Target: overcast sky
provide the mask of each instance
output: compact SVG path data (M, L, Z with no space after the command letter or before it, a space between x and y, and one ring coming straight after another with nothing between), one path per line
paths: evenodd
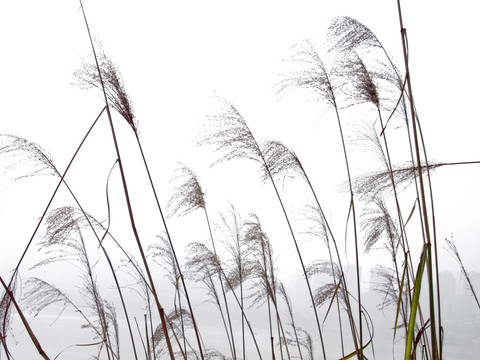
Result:
M211 93L215 90L232 102L240 111L258 138L280 139L293 148L320 183L324 177L330 178L333 187L346 180L343 165L330 164L321 156L340 149L333 120L323 107L304 94L280 99L274 87L290 67L285 61L292 55L290 47L304 39L310 39L322 47L325 31L333 17L343 15L355 18L370 28L394 56L399 66L403 69L401 42L396 2L383 0L317 1L248 1L236 2L214 1L188 1L178 2L97 0L84 3L93 36L103 43L105 51L121 71L139 121L140 134L159 184L167 186L178 160L184 162L203 176L210 197L236 202L235 190L226 186L233 177L240 178L242 184L259 183L254 173L232 175L229 167L208 169L211 158L207 159L204 150L196 150L191 143L198 135L198 122L210 111ZM63 170L85 132L102 107L102 98L98 92L77 89L73 72L91 52L83 18L77 1L3 1L0 6L0 69L1 133L21 136L39 144L51 153L59 169ZM478 146L479 122L476 106L479 97L478 46L477 5L471 1L405 1L403 11L409 41L412 84L429 154L433 160L447 162L479 160ZM468 268L478 270L479 236L478 214L480 201L478 165L439 169L434 178L437 206L438 236L441 241L452 233ZM42 179L9 186L0 193L0 224L9 255L2 251L2 274L13 266L35 224L18 218L38 219L54 186L55 181ZM73 171L72 179L85 202L93 207L92 196L102 205L96 216L105 217L103 193L105 177L112 164L113 155L106 125L102 125L103 136L100 130L87 152L99 161L88 160L88 155ZM331 220L342 230L346 208L337 214L335 206L326 205ZM446 267L455 271L455 265L449 257L442 255ZM101 182L93 186L91 172L100 174ZM332 194L332 186L321 195L327 200ZM163 203L168 199L170 188L161 194ZM14 241L5 238L4 232L15 237ZM277 206L275 199L268 195L273 207ZM353 168L361 170L362 164L356 163Z

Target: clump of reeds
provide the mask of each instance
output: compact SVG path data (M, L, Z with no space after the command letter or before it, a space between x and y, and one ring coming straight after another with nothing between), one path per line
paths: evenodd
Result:
M170 216L185 216L195 211L203 212L209 241L196 239L187 245L185 265L181 267L138 134L138 122L119 69L105 54L101 45L91 42L94 62L85 62L75 74L81 88L98 88L104 96L105 104L97 119L106 111L110 125L132 233L137 245L140 260L126 251L110 232L110 212L107 227L87 213L64 178L79 148L62 176L57 170L49 154L38 145L13 135L2 135L0 140L1 175L9 173L13 180L39 175L57 175L75 200L77 207L67 205L49 209L56 190L37 226L19 263L29 248L41 224L45 225L45 233L38 245L43 257L32 269L65 263L77 269L80 283L77 289L83 305L53 283L35 276L23 283L22 306L31 311L34 318L49 306L59 305L60 315L70 306L81 316L97 341L95 358L117 359L121 357L119 320L114 299L106 298L97 278L97 265L104 261L109 265L128 325L135 358L139 358L134 343L142 343L146 359L246 359L248 351L247 327L259 358L312 360L317 352L326 360L328 347L323 338L323 328L335 308L341 346L335 353L335 357L365 359L372 346L373 328L363 302L360 266L360 252L387 251L392 267L376 266L373 271L378 279L373 289L383 295L379 309L395 308L392 341L398 343L397 330L403 328L405 360L422 357L431 360L442 359L440 300L436 246L433 198L430 174L441 166L461 164L428 161L410 83L405 35L402 27L406 75L402 74L377 37L363 24L349 17L338 17L332 21L327 37L329 48L325 57L312 40L305 40L292 47L292 61L297 67L276 85L280 96L297 89L306 90L329 107L338 126L349 198L345 206L344 241L346 248L353 242L356 283L353 290L347 286L339 238L328 222L316 189L299 157L291 148L278 140L257 140L239 111L231 102L215 93L217 111L207 116L197 145L210 146L217 155L212 165L238 159L252 160L259 166L261 182L271 184L281 209L303 273L317 334L313 335L299 321L288 290L280 280L275 254L276 242L267 235L258 216L252 212L245 220L234 206L215 223L199 178L193 170L181 163L173 178L174 190L165 208ZM148 248L149 260L141 241L126 179L128 171L124 168L110 108L115 109L133 130L163 226L154 244ZM217 308L230 355L209 347L208 340L201 337L186 281L203 285L207 299ZM307 264L292 224L292 214L286 209L284 192L289 192L286 178L298 180L307 185L312 197L302 216L313 224L306 232L315 240L315 259ZM353 176L346 132L351 127L342 117L344 110L369 109L373 117L357 134L356 142L378 160L379 170ZM7 336L15 307L40 355L47 358L16 300L19 292L18 265L8 286L2 281L4 291L0 300L0 340L7 359L12 358ZM129 321L131 314L123 297L126 288L139 295L144 313L144 330L136 322L138 334L135 340ZM256 332L246 313L253 307L264 308L268 332L268 356L262 353L261 335ZM173 295L172 310L166 312L160 302L151 265L157 265L168 278L170 287L163 291ZM389 140L396 129L390 123L398 118L406 128L405 149L392 149ZM105 245L108 237L122 253L121 267L129 277L130 282L117 278L118 263L112 260ZM480 304L453 240L446 240L449 251L459 264L480 309ZM419 215L419 228L408 232L406 226L415 213ZM412 254L410 237L422 239L420 252ZM409 201L409 216L405 217L401 195ZM90 241L102 251L102 256L90 251ZM421 296L425 282L429 300L424 304ZM241 315L240 329L235 329L234 317ZM242 351L237 347L240 332ZM160 320L152 312L156 306ZM391 149L402 153L394 157ZM318 313L324 309L323 322Z

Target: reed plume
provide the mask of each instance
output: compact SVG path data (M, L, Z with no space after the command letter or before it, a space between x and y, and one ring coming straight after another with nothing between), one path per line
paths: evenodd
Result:
M396 270L394 269L379 265L374 266L370 272L374 275L375 279L371 285L373 290L382 296L382 301L377 305L380 310L383 310L389 308L397 308L400 301L406 302L407 295L398 287ZM403 323L397 324L395 328L400 328L405 327L406 319L403 315ZM403 300L399 298L403 296Z
M80 292L85 302L96 318L101 330L101 345L99 351L101 351L101 347L106 346L107 355L110 357L112 349L109 315L111 319L113 315L106 307L106 302L100 294L96 278L93 273L93 266L87 251L86 242L82 229L85 227L84 221L85 217L83 212L72 207L64 206L51 211L46 218L46 232L43 240L40 244L40 250L46 250L48 257L34 265L34 268L47 265L59 261L65 261L75 266L79 266L82 270L81 277L83 283Z
M138 121L133 112L133 105L131 100L126 91L122 76L117 66L113 63L111 59L107 57L100 42L97 42L97 48L96 55L101 73L101 79L98 71L97 64L91 62L83 61L82 68L75 71L74 74L78 81L78 86L85 89L96 88L101 91L105 90L109 103L127 122L136 133L138 130ZM102 80L104 86L102 89Z
M304 262L299 248L298 243L283 201L267 162L259 144L245 121L236 108L222 97L216 96L221 106L219 111L214 115L209 116L207 121L204 125L204 131L201 139L197 141L197 145L212 145L216 152L224 153L212 165L225 161L240 158L253 160L260 165L260 170L262 174L268 174L268 178L273 187L283 213L302 268L304 270ZM323 338L315 306L313 307L317 322L317 326L323 349ZM312 306L314 302L310 285L306 279ZM323 350L324 359L325 357L325 351Z
M191 169L181 163L176 171L176 175L172 178L171 182L176 182L179 184L175 188L173 194L167 204L167 210L170 216L176 215L183 216L189 214L189 213L198 209L205 209L205 204L204 193L200 184L197 176Z
M10 360L10 352L7 343L7 334L11 328L12 316L12 299L9 293L4 289L0 293L4 293L3 294L0 300L0 320L1 324L0 329L0 338L1 346L0 350L3 348L5 352L5 356ZM11 294L15 296L17 289L19 280L19 276L17 272L11 280L11 282L8 288ZM0 353L1 356L1 350Z
M447 245L446 249L449 253L455 260L458 264L460 266L462 275L464 276L467 282L467 286L469 290L472 294L479 309L480 309L480 303L475 290L471 281L470 276L466 269L464 265L457 247L454 241L452 236L451 240L446 239L445 237L445 241Z
M0 137L0 175L9 175L12 181L16 181L21 179L39 175L59 175L51 156L47 151L37 144L17 136L1 134Z
M181 166L177 169L176 176L171 180L178 183L172 196L167 204L167 208L174 214L185 215L197 209L203 209L203 211L208 229L212 246L213 256L218 257L214 238L205 202L205 195L199 182L197 175L185 165L181 164ZM230 332L229 342L233 359L236 360L236 351L231 320L229 307L227 302L226 293L222 277L223 269L218 266L217 274L221 290ZM220 312L221 307L219 303ZM228 328L227 333L228 336Z

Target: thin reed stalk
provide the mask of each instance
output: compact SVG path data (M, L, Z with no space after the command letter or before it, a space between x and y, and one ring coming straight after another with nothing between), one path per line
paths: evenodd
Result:
M36 348L39 354L46 360L50 360L50 359L43 349L39 341L32 330L22 311L17 303L13 294L9 288L3 280L3 279L0 275L0 281L6 293L10 298L17 312L20 317L23 324L28 334Z
M95 60L96 67L98 72L98 76L104 96L105 103L111 131L120 170L121 178L128 210L131 227L144 265L153 295L159 312L168 349L171 360L174 360L174 356L169 337L163 308L160 303L146 258L139 236L136 226L127 185L119 148L114 127L112 118L110 113L109 102L103 80L102 73L96 54L88 23L82 1L79 0L84 18L87 30Z
M419 140L417 125L417 117L414 102L409 67L407 44L406 29L404 28L400 0L397 1L399 20L401 31L402 44L404 59L404 63L406 70L407 87L410 101L410 105L411 119L416 160L419 175L420 195L420 203L423 220L424 232L426 239L426 249L427 275L429 286L429 291L431 343L431 347L433 360L440 359L441 354L439 352L436 323L435 306L435 301L433 293L434 284L433 279L433 263L431 247L431 237L427 207L426 202L425 186L423 181ZM438 295L438 287L437 292Z

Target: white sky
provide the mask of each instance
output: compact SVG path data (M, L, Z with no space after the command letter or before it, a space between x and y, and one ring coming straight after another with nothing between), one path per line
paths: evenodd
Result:
M225 210L227 200L240 205L245 218L250 211L268 214L256 201L264 198L277 210L277 202L269 188L249 198L235 187L234 179L240 177L241 186L259 186L259 181L250 167L242 162L208 170L207 149L196 150L191 143L195 138L199 122L207 112L212 90L216 90L236 105L257 137L280 139L293 148L319 185L324 180L325 186L316 188L322 198L336 198L334 186L345 180L343 163L335 165L339 142L334 118L304 93L287 96L280 102L273 87L289 67L283 60L290 56L290 47L303 39L310 39L321 45L330 18L340 15L351 16L369 27L393 54L403 70L397 9L395 1L250 1L235 2L215 1L186 1L180 2L97 0L84 2L93 35L102 41L107 55L118 65L134 105L144 146L165 204L171 193L168 184L178 160L184 162L200 175L214 212ZM59 169L63 170L85 132L102 107L102 97L95 91L78 90L72 73L91 52L82 16L77 1L13 1L0 3L0 69L1 133L18 135L41 145L51 153ZM479 96L478 47L477 5L472 1L404 1L404 22L409 38L412 83L429 153L434 160L447 162L479 160L478 146L479 122L476 104ZM468 270L478 269L479 237L478 213L480 201L478 164L464 168L446 168L438 170L434 177L437 205L438 238L442 240L453 233ZM2 277L16 262L20 252L34 228L34 221L40 215L55 184L52 179L32 179L4 188L0 194L0 225L2 248L0 259ZM104 181L114 158L105 119L93 137L88 152L72 171L71 180L90 211L101 219L105 216ZM346 209L344 200L334 205L324 204L341 237ZM147 184L132 175L130 181L143 211L150 196L141 188ZM127 157L135 159L133 139L120 125ZM442 254L443 265L452 270L457 269L449 256ZM144 236L148 239L160 231L157 227ZM172 225L180 234L184 229L172 220ZM244 166L248 176L238 175ZM363 162L352 166L361 170ZM276 231L274 221L268 228ZM118 209L118 218L126 215ZM195 221L193 216L184 222Z

